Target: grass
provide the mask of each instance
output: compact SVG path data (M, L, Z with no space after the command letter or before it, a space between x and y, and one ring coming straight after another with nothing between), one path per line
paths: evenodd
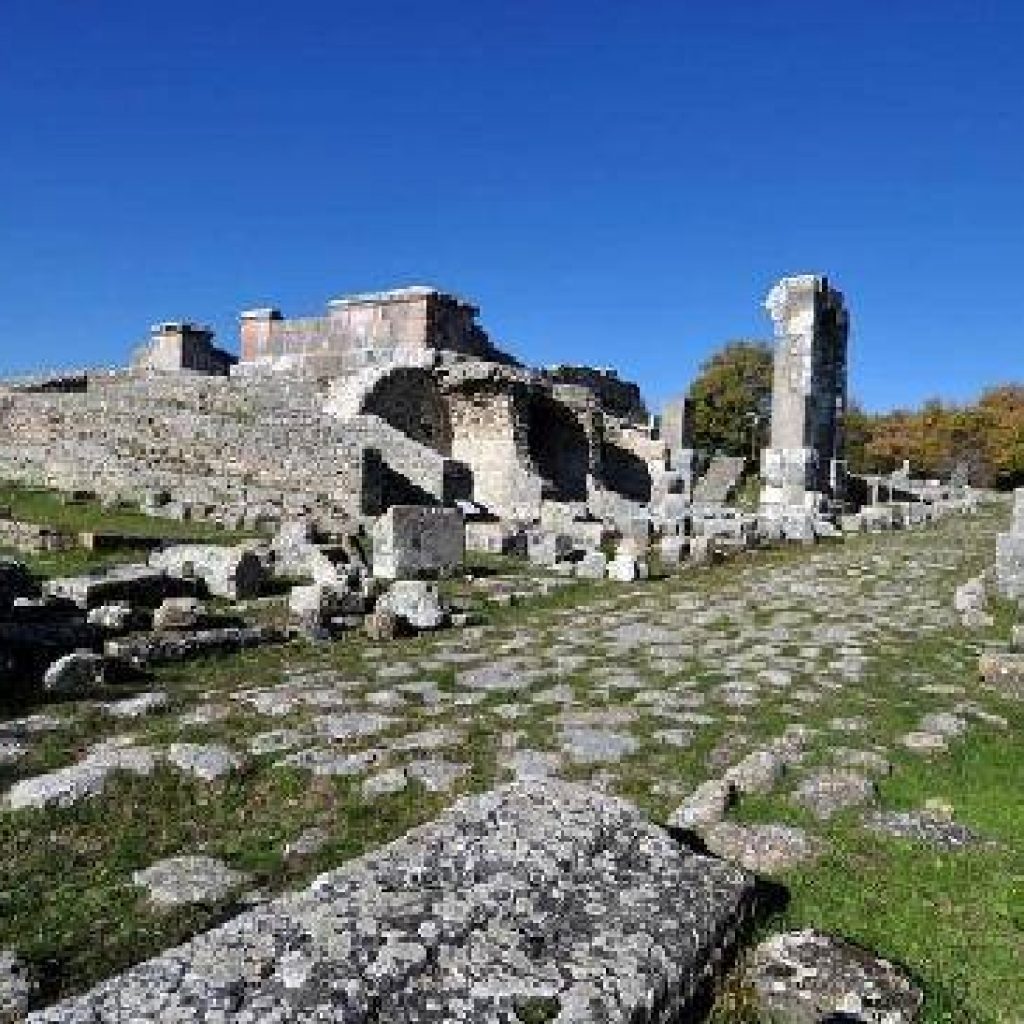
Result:
M109 509L92 499L67 503L58 492L0 481L0 507L8 507L13 520L46 525L66 533L104 532L122 535L126 542L114 550L94 552L78 547L58 552L26 553L0 548L0 553L24 561L33 572L44 577L79 574L125 562L144 560L149 548L144 544L131 544L131 537L143 540L159 539L195 542L233 543L254 535L250 533L228 531L213 523L171 520L150 516L137 510L124 508Z
M564 683L584 708L633 710L640 751L611 767L615 789L663 822L689 788L710 775L708 756L721 748L734 760L793 721L792 696L766 692L758 706L738 711L718 702L719 684L746 671L724 664L738 652L767 663L799 663L791 690L812 685L834 656L836 643L821 641L818 657L803 663L799 651L825 625L870 619L854 607L824 607L800 595L799 582L808 572L874 600L921 586L906 581L917 562L936 560L928 582L947 603L955 586L990 562L994 518L952 520L914 534L854 537L837 549L768 551L645 585L577 584L508 609L481 605L483 629L403 640L381 648L355 636L327 646L296 644L164 668L143 684L171 694L167 710L118 727L87 701L40 708L67 716L64 727L39 739L25 761L0 767L0 784L71 763L98 738L130 730L140 743L223 742L241 750L256 732L309 726L316 709L301 708L279 719L259 715L229 695L242 688L279 685L289 671L327 674L335 680L354 680L352 707L362 707L365 694L395 688L386 671L407 664L409 680L432 679L443 694L458 695L457 665L443 654L480 655L491 661L518 656L548 669L536 690ZM1001 606L994 629L978 637L959 629L929 634L897 616L860 643L870 661L862 679L800 711L803 723L820 730L809 751L808 767L826 763L831 746L884 744L897 769L881 786L884 807L918 808L931 796L952 803L958 819L1000 843L999 848L944 855L868 834L850 813L823 825L789 803L785 787L769 797L747 800L735 812L743 820L786 820L812 829L827 839L829 852L818 864L785 877L790 904L761 928L811 926L842 934L906 965L925 986L928 1024L953 1021L993 1024L1018 1020L1024 997L1022 982L1024 807L1022 803L1024 708L979 689L974 673L978 644L1007 635L1013 612ZM389 737L444 725L461 731L462 742L438 754L471 767L452 795L430 794L418 786L369 803L361 799L359 779L325 778L273 765L280 753L250 758L244 771L212 787L159 767L151 778L118 777L102 796L62 811L0 813L0 945L16 947L37 967L46 1000L72 993L207 926L238 908L231 901L167 913L150 911L131 882L131 873L166 855L207 852L250 874L263 893L285 891L432 818L458 793L482 791L498 782L501 736L519 729L525 747L556 747L558 705L530 703L525 691L489 693L477 705L448 706L440 716L409 701L396 727L343 748L373 747ZM650 734L670 724L634 702L635 690L599 689L607 674L631 675L653 691L686 683L697 708L715 717L683 750L657 742ZM972 699L1008 719L1004 730L978 723L942 757L922 760L894 743L924 712ZM664 658L648 643L618 655L603 643L615 623L656 621L683 602L694 607L670 621L705 615L691 653ZM312 825L327 830L328 844L303 862L284 861L282 847ZM792 621L769 655L736 639L742 630ZM211 724L182 726L176 716L198 704L224 705L228 714ZM555 658L573 647L565 640L594 643L589 662L558 673ZM720 1004L716 1022L757 1020L739 985L732 1010ZM868 732L847 737L830 730L831 718L860 716L868 720ZM748 596L769 575L785 583L769 607ZM483 558L479 573L513 573L516 563ZM937 696L920 689L923 682L961 687L963 695ZM524 714L510 722L496 712L505 703L519 703ZM454 579L445 588L471 600L473 589ZM567 773L582 780L605 768L600 765ZM523 1006L525 1014L548 1012L545 1006Z

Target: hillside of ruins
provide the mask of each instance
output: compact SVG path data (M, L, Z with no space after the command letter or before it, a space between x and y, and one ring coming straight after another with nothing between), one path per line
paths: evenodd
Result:
M288 318L268 307L240 313L236 357L197 322L159 322L119 369L57 371L0 383L0 636L3 889L0 1020L37 1022L234 1021L866 1021L974 1020L969 1006L1016 999L1016 982L992 996L993 976L956 986L964 942L1012 974L1021 956L1013 887L995 896L1021 858L965 784L962 757L1018 767L1024 673L1024 488L1006 529L1006 496L974 487L963 467L944 480L850 472L845 449L851 304L824 274L782 277L762 299L774 359L767 443L757 460L696 447L689 396L652 411L638 387L608 367L528 367L489 336L472 303L422 285L331 300L322 316ZM959 910L921 912L995 860L987 938L962 934ZM840 898L854 871L868 879L855 913Z

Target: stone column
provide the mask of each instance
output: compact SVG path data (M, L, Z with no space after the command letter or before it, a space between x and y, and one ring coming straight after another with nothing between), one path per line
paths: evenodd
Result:
M996 565L997 587L1001 594L1012 599L1024 599L1024 487L1015 489L1013 516L1010 531L997 535L997 550Z
M762 451L762 505L769 509L801 509L811 512L823 509L830 502L844 499L846 468L843 424L846 405L848 316L841 293L832 288L824 276L802 275L782 279L770 292L764 305L773 319L776 338L770 446Z

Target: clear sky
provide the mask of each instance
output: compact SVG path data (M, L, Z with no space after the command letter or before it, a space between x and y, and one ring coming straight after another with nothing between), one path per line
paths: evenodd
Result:
M704 358L726 339L770 334L762 298L775 279L791 272L825 271L846 294L853 318L851 388L869 409L913 403L932 395L965 400L989 383L1024 378L1024 7L1022 0L727 0L408 0L174 0L0 0L0 373L39 367L122 363L152 321L185 318L212 323L225 347L237 347L236 312L271 303L290 315L318 313L328 299L352 291L431 282L476 300L490 334L528 362L612 365L640 383L653 403L685 387Z

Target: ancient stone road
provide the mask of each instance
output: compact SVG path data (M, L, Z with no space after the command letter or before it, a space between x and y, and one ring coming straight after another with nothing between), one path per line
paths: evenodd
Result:
M48 774L28 774L9 789L9 803L19 808L108 798L122 770L143 777L166 769L211 786L210 801L220 800L219 781L241 771L248 787L281 771L337 780L365 803L394 800L405 790L454 796L511 778L565 777L635 801L656 820L696 826L716 853L768 875L815 855L821 841L813 830L730 821L713 785L702 790L706 805L686 820L687 799L699 784L718 779L734 794L776 792L822 821L855 807L868 828L885 828L886 818L872 812L876 780L903 757L935 757L970 729L1000 729L1002 720L972 677L978 641L962 628L952 606L953 589L991 559L992 522L958 518L919 531L853 539L849 544L740 563L662 583L604 589L581 605L529 610L513 621L365 651L339 669L329 653L294 660L283 676L242 685L166 689L167 696L90 709L84 702L0 727L0 748L13 763L28 763L43 731L75 730L79 716L104 715L108 732L77 759ZM311 821L329 832L342 822ZM893 829L918 827L899 818ZM918 832L940 832L926 822Z

